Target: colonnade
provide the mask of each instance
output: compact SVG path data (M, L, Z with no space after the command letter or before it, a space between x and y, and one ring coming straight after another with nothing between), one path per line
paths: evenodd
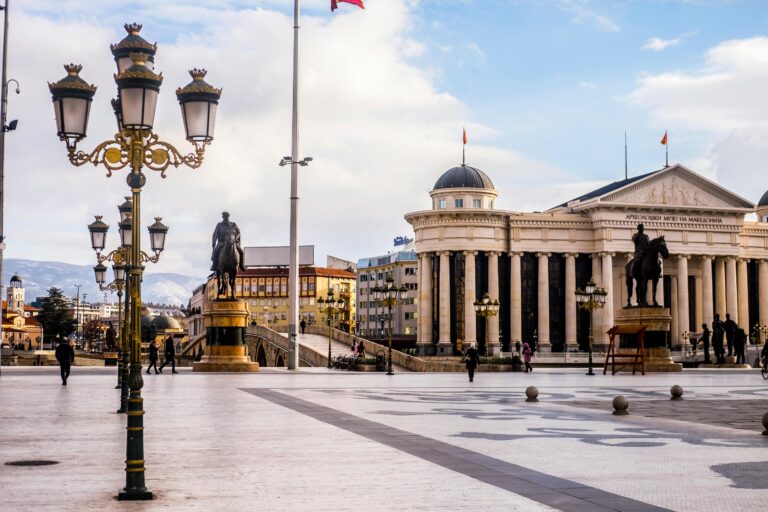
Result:
M670 274L672 304L664 304L663 280L659 281L656 298L659 304L669 308L672 316L672 344L683 342L681 332L690 330L691 323L688 279L693 269L698 289L694 297L695 330L699 331L703 322L710 326L716 311L724 321L726 313L749 333L752 324L768 325L768 260L760 260L758 265L759 319L749 319L749 304L747 260L731 256L693 255L677 255L670 258L676 265L676 271ZM451 312L450 250L436 253L419 252L419 293L417 338L421 353L452 354L451 325ZM549 351L550 347L549 259L563 256L565 263L565 340L571 348L577 344L576 272L576 253L537 252L538 272L537 332L539 351ZM488 291L491 298L499 300L502 308L510 311L508 331L512 343L522 340L522 300L521 252L488 252ZM592 277L598 287L605 288L608 294L605 307L595 311L593 319L594 340L597 345L607 343L607 330L614 325L614 311L626 302L623 268L631 254L617 262L615 252L590 253ZM476 318L473 303L479 298L475 283L475 261L478 251L462 251L465 260L464 307L464 343L477 341ZM438 334L436 351L423 346L432 344L434 299L432 257L439 254L439 302L437 306ZM510 279L509 297L499 297L499 257L509 257ZM488 321L489 354L500 353L500 318L496 315ZM649 283L649 302L653 299ZM711 268L713 259L715 263L714 276ZM622 269L614 276L614 268Z

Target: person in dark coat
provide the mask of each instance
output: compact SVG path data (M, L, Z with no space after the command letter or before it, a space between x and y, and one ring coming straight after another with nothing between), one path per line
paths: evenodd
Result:
M710 332L706 324L702 324L702 330L703 328L701 339L703 345L704 357L704 364L709 364L711 363L709 351L710 349Z
M734 339L737 327L736 323L731 319L729 314L727 313L725 314L726 319L723 323L723 328L725 332L725 336L727 344L727 356L733 356L733 351Z
M466 352L464 360L465 360L469 378L469 382L473 382L474 374L476 369L480 362L479 355L475 344L473 343L469 345L469 346Z
M723 324L720 320L719 315L715 314L712 326L712 338L713 348L716 359L716 365L724 364L725 360L724 355L724 333Z
M146 371L147 374L150 374L150 370L154 367L155 373L156 375L158 373L157 362L159 353L158 348L154 341L149 344L149 361L150 363Z
M62 385L67 385L67 378L69 377L71 365L74 363L75 357L74 351L70 344L66 341L61 341L55 351L55 357L59 363L62 381Z
M175 349L172 337L169 336L165 341L165 351L164 353L165 359L162 365L159 368L159 370L162 374L162 369L170 362L172 366L172 373L178 373L175 369Z
M300 323L301 333L303 334L305 333L305 329L307 324L305 320L303 318Z
M734 338L733 346L736 359L736 364L745 364L745 354L746 334L744 328L737 327L735 331Z

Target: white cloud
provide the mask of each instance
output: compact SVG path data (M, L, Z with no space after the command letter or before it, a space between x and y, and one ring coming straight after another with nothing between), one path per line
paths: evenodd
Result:
M620 27L613 19L606 15L600 13L591 8L589 0L556 0L557 4L561 9L574 15L574 22L582 24L590 24L596 26L598 29L609 32L620 32Z
M467 44L467 49L473 54L475 58L475 62L477 66L484 64L486 60L486 55L477 43L472 41Z
M588 81L583 81L578 84L580 88L588 90L594 90L598 87L595 83Z
M424 50L410 26L415 15L411 0L369 1L366 10L346 9L333 16L302 17L301 95L301 155L316 159L300 172L300 242L317 245L318 264L328 252L351 260L382 252L393 235L410 232L402 214L430 206L428 192L442 171L461 161L461 128L471 116L466 104L433 86L434 71L415 66L409 59ZM223 208L229 210L241 229L245 245L283 245L288 243L289 170L276 166L281 156L290 153L292 14L267 8L245 9L246 2L207 2L187 0L184 5L164 1L144 24L143 35L150 40L161 39L156 66L165 76L155 128L162 138L188 150L173 89L190 81L185 70L197 66L208 68L208 81L223 90L215 139L200 170L172 169L165 180L151 172L141 197L144 223L159 214L171 228L162 262L149 271L178 271L205 275L210 255L210 236ZM9 99L9 119L20 118L19 130L8 135L6 178L6 256L85 263L92 260L86 226L98 212L112 225L109 243L115 243L117 206L129 191L122 172L107 180L104 170L87 165L76 169L67 162L64 145L56 139L47 83L65 75L60 64L74 60L85 65L82 76L100 86L93 104L89 136L80 146L88 150L115 132L108 100L115 95L113 62L107 46L123 37L117 1L100 2L95 12L90 2L68 4L67 19L56 19L60 4L38 0L28 10L15 12L11 41L10 76L21 81L23 94ZM513 182L532 173L542 181L558 173L553 168L491 145L492 128L470 125L473 136L468 161L488 170L501 192L500 207L514 199ZM194 25L169 25L166 19L194 4ZM27 36L47 33L45 38Z
M696 32L690 32L671 39L664 39L657 37L653 37L649 38L642 48L656 52L660 52L670 47L676 46L680 44L688 38L696 34Z
M637 87L628 97L630 103L648 110L656 126L682 134L689 143L701 147L700 154L693 157L703 171L714 174L725 185L756 202L764 190L755 190L754 184L759 182L764 189L767 185L764 178L768 157L768 106L765 100L765 85L768 81L768 36L722 42L707 52L705 62L697 69L689 71L670 71L655 75L642 76Z

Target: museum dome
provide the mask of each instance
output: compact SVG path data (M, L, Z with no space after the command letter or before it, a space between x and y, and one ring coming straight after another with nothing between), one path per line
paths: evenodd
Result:
M443 173L434 185L433 190L453 188L467 188L494 189L493 184L488 176L482 171L476 168L466 165L461 165L452 168Z
M15 274L11 277L10 282L13 286L13 283L22 283L22 281L19 275L17 274Z
M768 206L768 191L766 191L763 195L759 201L757 205L759 207Z
M167 315L162 314L157 316L152 320L152 324L158 331L177 330L182 330L181 326L178 321L174 318Z

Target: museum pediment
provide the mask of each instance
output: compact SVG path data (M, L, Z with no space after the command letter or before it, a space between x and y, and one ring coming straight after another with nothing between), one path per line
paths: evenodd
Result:
M609 204L626 205L715 209L753 209L753 204L728 190L682 166L678 165L652 174L640 180L596 198L599 204Z

